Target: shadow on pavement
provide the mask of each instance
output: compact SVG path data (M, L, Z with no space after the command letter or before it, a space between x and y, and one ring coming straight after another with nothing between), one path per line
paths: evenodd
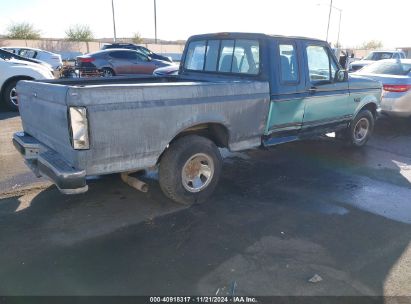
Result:
M5 111L4 109L0 108L0 120L11 118L19 116L19 113L17 112L13 112Z
M365 161L373 152L370 147L360 151L349 149L328 139L285 145L268 151L256 150L226 158L221 181L216 193L208 202L185 209L164 198L156 182L151 182L149 194L140 193L121 183L116 175L92 181L89 192L79 196L63 196L53 186L41 192L0 200L0 295L201 295L230 294L236 285L235 294L258 295L378 295L397 292L411 292L410 278L392 271L408 271L399 258L410 252L411 219L403 216L404 195L410 196L409 182L396 169L383 170L384 178L374 179L380 169ZM316 273L324 280L315 284L306 281ZM401 185L390 182L391 177L401 181ZM388 204L391 208L387 214L385 209Z

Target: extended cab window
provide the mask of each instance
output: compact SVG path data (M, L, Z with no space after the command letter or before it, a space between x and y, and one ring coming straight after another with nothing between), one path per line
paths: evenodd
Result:
M308 65L310 81L313 83L320 82L324 82L324 81L328 82L332 81L336 72L338 68L335 62L330 57L328 52L325 47L321 46L313 45L315 46L308 46L306 50L307 54Z
M255 75L259 74L259 44L257 40L237 39L231 39L215 40L206 40L194 41L189 44L185 61L184 67L188 70L228 73L236 73Z
M287 83L293 83L298 82L299 78L298 67L297 54L294 45L290 44L280 44L279 47L280 58L281 74L281 81Z

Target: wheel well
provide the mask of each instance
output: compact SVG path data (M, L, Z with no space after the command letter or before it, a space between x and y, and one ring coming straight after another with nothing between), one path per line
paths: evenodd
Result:
M0 100L3 95L4 89L10 82L17 80L34 80L34 78L27 76L13 76L5 81L2 86L0 92Z
M224 148L228 148L229 136L229 132L227 128L223 125L219 123L205 123L201 124L195 125L183 130L172 139L169 144L171 144L180 138L189 135L193 135L193 134L205 137L209 139L215 143L217 147ZM161 160L164 150L158 159L157 164Z
M365 110L369 110L373 115L375 119L377 112L377 108L376 104L372 103L370 103L366 105L359 111Z
M211 140L219 147L223 147L227 148L228 146L229 135L228 130L224 125L217 123L205 123L189 127L181 132L176 136L173 139L170 143L174 142L175 140L189 134L194 134L205 137Z

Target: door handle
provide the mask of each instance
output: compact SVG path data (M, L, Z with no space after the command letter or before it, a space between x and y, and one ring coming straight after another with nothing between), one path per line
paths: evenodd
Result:
M313 86L311 87L310 87L308 91L310 92L308 93L315 94L313 93L317 92L317 90L318 88L314 86Z

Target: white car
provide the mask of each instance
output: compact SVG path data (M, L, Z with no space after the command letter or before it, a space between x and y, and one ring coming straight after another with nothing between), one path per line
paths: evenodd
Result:
M18 110L18 101L16 89L17 82L21 80L35 80L54 79L54 77L51 69L46 66L37 63L14 59L5 59L0 56L0 104L5 105L9 110L16 111Z
M47 51L34 48L22 47L3 47L3 49L26 58L30 58L42 61L47 63L51 65L54 70L56 70L60 68L63 64L61 55Z

